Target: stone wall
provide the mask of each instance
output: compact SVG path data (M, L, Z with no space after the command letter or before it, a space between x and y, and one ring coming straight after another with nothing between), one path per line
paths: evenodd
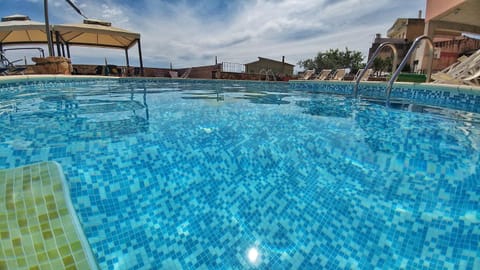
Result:
M162 68L158 68L144 67L144 77L170 77L170 71L176 71L180 78L184 73L189 71L188 78L205 79L212 79L212 73L220 68L220 66L212 65L210 66L204 66L188 68L176 69ZM96 73L97 67L102 67L102 65L84 65L74 64L73 67L73 74L80 75L101 75ZM124 66L117 66L119 70L122 70L122 76L140 76L140 71L138 67L129 67L128 69ZM111 76L115 76L112 73Z
M209 66L201 66L197 67L176 69L162 68L152 68L148 67L144 68L144 77L159 77L170 78L170 71L175 71L178 73L178 77L182 77L183 73L189 72L188 77L186 78L199 79L217 79L240 80L265 80L265 74L253 74L229 72L221 72L221 65L211 65ZM73 75L102 75L97 73L98 68L104 65L89 65L73 64ZM136 77L141 75L138 67L131 67L128 69L124 66L117 66L118 71L119 70L123 72L120 74L108 74L111 76ZM288 81L292 77L277 77L276 80L279 81L283 80ZM272 80L270 74L268 80Z
M41 58L33 57L32 61L36 63L33 67L34 72L37 74L54 74L71 75L73 70L71 62L69 58L52 56L48 57Z

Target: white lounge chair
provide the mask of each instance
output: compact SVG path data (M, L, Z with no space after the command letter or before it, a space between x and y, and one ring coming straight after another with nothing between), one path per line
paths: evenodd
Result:
M192 68L190 68L186 70L180 77L181 78L188 78L188 77L190 74L192 70Z
M367 70L360 80L361 81L367 81L372 73L373 73L373 69L367 69ZM356 74L354 78L354 80L358 80L357 79L364 70L365 69L359 69Z
M344 76L345 78L346 73L346 69L337 69L334 74L332 79L330 80L343 80Z
M176 71L169 71L169 74L171 78L178 78L178 72Z
M22 61L22 59L11 61L2 53L4 52L0 52L0 74L5 75L11 74L15 74L19 73L23 75L26 68L25 66L18 66L14 64L18 62Z
M317 77L316 80L324 80L328 79L328 78L332 71L331 69L323 69Z
M307 80L311 79L311 77L315 74L315 70L314 69L312 70L306 70L304 73L302 78L299 78L303 80Z
M480 50L477 50L476 52L467 58L461 56L457 61L457 62L439 72L432 74L433 83L458 84L474 85L476 86L480 85L479 79L480 73Z

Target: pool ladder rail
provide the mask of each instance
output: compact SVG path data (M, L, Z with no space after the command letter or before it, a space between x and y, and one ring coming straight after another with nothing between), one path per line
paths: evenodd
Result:
M262 77L261 76L264 72L265 74L265 81L270 81L269 77L269 73L271 75L272 79L272 81L276 81L276 77L272 70L270 69L261 69L259 72L259 79L260 81Z
M389 81L387 85L386 92L386 106L389 107L390 105L390 101L391 91L394 83L400 74L402 70L420 42L425 39L429 47L429 61L427 67L426 83L430 82L431 78L432 65L433 61L433 52L434 48L432 39L427 35L423 35L416 38L413 43L409 50L398 67L396 67L398 60L398 53L395 45L389 42L385 42L379 45L377 49L374 53L364 69L361 73L356 80L354 87L353 95L354 99L358 97L358 86L361 79L367 70L373 63L375 59L383 48L387 46L391 48L394 54L394 58L392 66L392 76Z
M390 97L393 84L396 80L404 67L406 63L420 42L425 39L429 47L429 59L427 67L426 83L430 82L431 78L432 65L433 61L433 54L434 48L432 39L428 35L423 35L416 38L412 45L400 64L397 70L394 72L387 85L386 92L386 106L389 107L390 105Z
M383 42L385 43L381 43L375 51L363 70L357 78L355 82L353 94L353 98L357 98L358 94L358 86L361 80L369 68L373 65L374 61L382 50L383 48L388 47L392 49L393 53L392 74L395 72L397 64L398 64L398 51L394 44L390 42Z

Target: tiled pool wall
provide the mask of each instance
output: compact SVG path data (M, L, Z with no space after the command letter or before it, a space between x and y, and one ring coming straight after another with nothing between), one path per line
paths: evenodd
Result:
M279 89L287 91L289 87L288 83L257 81L249 81L243 80L239 81L231 80L218 80L196 79L182 79L160 78L126 78L110 77L88 76L15 76L10 78L0 78L0 93L5 92L13 92L13 93L29 89L46 89L72 87L79 86L98 85L99 80L104 85L113 84L126 84L134 82L137 86L139 82L141 83L145 83L145 87L156 83L163 83L167 85L187 85L189 86L199 84L203 85L206 84L213 86L218 86L219 91L226 83L230 86L235 86L244 87L250 90L263 91L267 91L271 89L271 85L276 84L275 89ZM279 85L283 85L283 87L279 87Z
M480 87L460 86L449 86L434 84L400 83L395 83L391 92L391 102L395 101L442 107L480 113ZM291 90L305 90L314 92L347 95L352 95L354 86L354 82L334 82L324 81L320 82L310 81L291 81L289 84ZM386 88L387 84L384 82L364 82L359 85L358 94L359 98L371 98L384 100L386 96Z
M179 83L191 85L198 84L209 84L213 86L218 86L220 91L224 83L241 86L250 90L263 91L268 91L271 85L275 84L277 90L279 84L284 86L281 90L289 90L304 91L352 96L354 86L354 82L336 81L291 81L287 83L283 82L273 82L218 80L191 79L149 78L124 78L89 76L18 76L11 79L6 79L0 80L0 93L22 91L26 89L47 89L63 87L85 86L97 84L99 80L106 84L125 83L134 82L157 83L161 82L166 83ZM480 113L480 87L466 86L450 86L435 84L401 83L395 83L392 89L391 96L391 102L401 102L443 107L471 112ZM359 86L358 91L359 98L371 98L384 100L386 95L386 82L362 82Z

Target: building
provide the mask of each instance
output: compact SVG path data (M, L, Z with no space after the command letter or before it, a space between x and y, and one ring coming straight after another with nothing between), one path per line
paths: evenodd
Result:
M285 57L282 57L282 61L278 61L262 57L258 57L259 60L257 61L245 64L245 72L252 74L258 74L261 72L267 72L265 71L272 72L276 75L291 76L293 75L294 65L285 62Z
M369 50L368 60L370 60L374 53L381 44L387 42L393 44L397 50L398 56L398 61L401 61L405 55L409 48L412 43L405 39L382 37L381 34L376 34L376 38L374 40L370 49ZM376 58L387 59L385 58L393 57L393 53L391 48L385 47L379 54Z
M470 55L477 50L480 49L480 40L470 37L466 35L457 35L459 36L445 37L438 37L434 38L434 55L432 65L432 70L435 71L443 70L445 68L456 62L459 57L463 55Z
M480 18L479 14L480 8L480 0L426 0L426 12L424 34L432 38L434 42L434 56L432 68L433 71L441 70L455 62L457 58L463 55L469 55L474 51L480 49L480 44L478 39L471 38L465 35L465 33L476 34L480 34ZM428 63L426 45L425 47L424 42L415 55L416 62L418 63L416 72L424 72Z
M393 25L387 32L387 36L390 38L407 40L409 42L413 42L417 37L422 35L424 31L425 21L422 17L421 11L419 11L418 18L398 18Z
M379 46L383 43L388 42L394 45L397 50L398 56L398 64L403 59L413 42L417 37L423 34L424 28L424 21L421 17L422 15L420 10L419 12L418 18L398 18L394 23L390 29L388 29L386 38L382 37L381 34L376 34L376 38L375 38L369 51L368 59L370 60L373 54ZM388 57L393 57L392 49L386 47L379 53L378 57L384 59ZM413 68L414 60L412 59L407 67L407 69Z

